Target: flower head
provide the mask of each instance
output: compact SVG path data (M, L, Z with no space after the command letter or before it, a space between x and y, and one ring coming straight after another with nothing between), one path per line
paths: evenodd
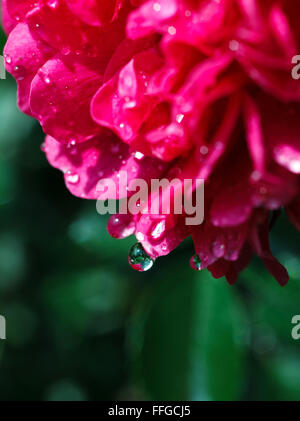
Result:
M269 244L270 214L284 207L296 227L300 228L299 176L300 172L300 83L291 77L292 59L300 49L299 11L293 0L110 0L36 0L3 0L4 25L9 35L5 50L6 67L18 82L18 101L20 108L40 122L46 135L44 150L50 163L64 172L67 187L78 197L98 200L97 185L100 179L111 178L117 182L121 171L127 171L127 183L140 177L149 183L154 179L205 179L205 218L202 224L191 226L185 225L185 216L172 212L154 216L148 213L112 216L107 229L117 239L135 233L142 246L138 248L140 258L146 252L153 259L169 253L188 236L193 236L196 256L191 263L195 269L208 268L215 277L225 276L230 283L235 282L239 273L248 263L253 253L260 256L268 269L283 286L288 280L287 272L272 255ZM119 199L125 195L118 190Z

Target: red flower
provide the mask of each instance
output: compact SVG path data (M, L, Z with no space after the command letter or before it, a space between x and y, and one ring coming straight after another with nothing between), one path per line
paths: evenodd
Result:
M44 149L51 164L64 172L67 186L73 194L83 198L96 199L98 179L109 177L118 182L120 171L127 171L129 182L139 177L150 183L151 178L205 179L205 221L197 226L186 226L184 215L118 215L111 218L108 229L112 235L119 238L134 233L152 258L167 254L189 235L193 236L197 256L191 262L196 269L208 268L215 277L225 276L232 284L254 252L260 256L269 270L283 286L288 280L287 272L271 254L268 240L270 211L277 211L284 205L295 227L300 228L299 176L300 167L300 83L292 78L292 59L299 51L300 35L297 4L290 0L153 0L36 0L4 0L3 5L4 23L9 35L5 50L7 68L17 80L19 105L22 110L39 120L47 136ZM142 270L143 249L139 247L131 252L131 265Z

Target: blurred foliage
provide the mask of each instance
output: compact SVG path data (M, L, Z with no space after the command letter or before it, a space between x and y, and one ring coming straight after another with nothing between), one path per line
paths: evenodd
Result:
M97 215L94 202L80 200L70 195L64 186L62 174L50 167L40 149L44 137L37 123L20 113L15 106L15 83L9 77L0 84L0 312L7 319L7 341L0 341L0 400L106 400L110 399L203 400L300 400L300 342L291 338L291 316L300 313L299 236L283 216L272 234L272 244L277 255L288 268L292 279L286 288L279 287L257 260L242 275L237 286L229 287L224 280L214 280L207 272L195 273L187 264L193 251L190 239L169 256L158 261L150 272L144 274L136 273L127 265L127 253L135 239L116 241L106 233L106 218ZM3 47L4 37L2 33L0 38Z

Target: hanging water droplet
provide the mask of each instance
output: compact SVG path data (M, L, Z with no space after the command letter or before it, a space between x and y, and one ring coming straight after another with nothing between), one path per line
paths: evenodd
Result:
M198 255L197 254L193 256L190 260L190 265L194 270L199 271L201 270L201 263L202 263Z
M129 254L128 259L130 265L133 269L138 271L143 272L147 271L153 267L154 261L145 251L143 247L140 243L136 243L130 250Z

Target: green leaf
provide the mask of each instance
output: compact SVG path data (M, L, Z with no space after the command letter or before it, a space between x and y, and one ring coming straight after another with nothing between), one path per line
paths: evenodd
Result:
M197 290L195 296L195 308L196 316L194 320L194 329L195 331L193 341L194 346L193 361L197 363L197 355L201 354L201 363L202 373L199 377L203 388L206 393L206 398L213 400L226 400L230 401L240 399L242 396L244 388L244 367L245 345L247 340L248 332L242 307L237 295L237 287L230 287L223 279L217 280L205 275L197 286ZM197 370L192 371L197 375Z
M136 375L139 381L143 383L146 394L150 399L159 400L237 400L243 395L244 371L244 358L245 336L241 333L245 326L243 313L234 287L229 287L225 280L214 280L207 272L195 273L187 268L187 273L181 271L178 262L178 270L174 269L172 277L165 277L162 272L158 273L159 278L151 288L147 289L140 299L132 320L129 331L132 359L138 370Z

